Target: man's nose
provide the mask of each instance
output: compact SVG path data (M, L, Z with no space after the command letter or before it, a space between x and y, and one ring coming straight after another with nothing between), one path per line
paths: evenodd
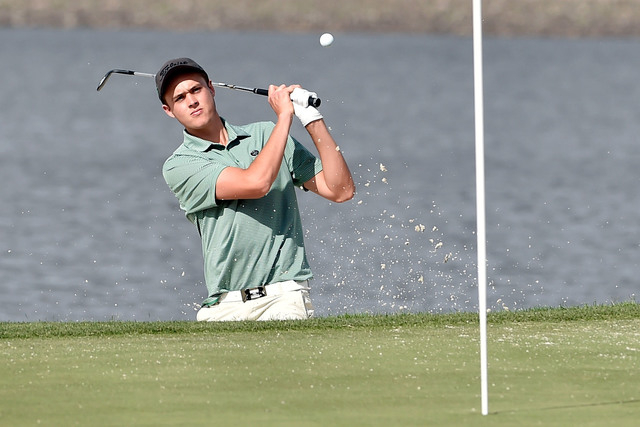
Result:
M194 106L198 104L197 98L195 95L191 94L187 94L187 99L189 106Z

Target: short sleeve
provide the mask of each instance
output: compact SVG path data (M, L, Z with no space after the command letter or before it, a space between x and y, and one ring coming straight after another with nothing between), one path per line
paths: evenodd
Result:
M294 185L301 186L322 171L322 165L320 160L315 156L304 146L294 138L290 137L289 138L285 152L285 158L292 175Z
M216 191L216 182L220 174L226 165L201 157L189 154L173 154L163 165L163 176L168 185L178 199L181 207L185 211L187 215L213 207L217 206L217 202L215 197Z

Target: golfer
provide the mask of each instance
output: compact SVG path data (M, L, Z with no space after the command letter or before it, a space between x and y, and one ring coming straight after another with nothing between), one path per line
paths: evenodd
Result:
M203 321L307 319L313 315L313 308L309 295L309 280L312 274L305 252L302 228L295 188L313 192L333 202L345 202L353 197L355 188L351 174L319 111L304 101L312 94L296 85L269 85L268 101L276 116L275 122L268 121L242 125L231 124L219 115L215 101L215 90L205 70L190 58L179 58L167 61L156 75L156 88L165 113L176 120L184 127L183 142L164 164L163 175L189 220L196 226L202 240L205 278L208 294L197 314L197 320ZM301 120L316 147L318 158L289 135L294 114Z

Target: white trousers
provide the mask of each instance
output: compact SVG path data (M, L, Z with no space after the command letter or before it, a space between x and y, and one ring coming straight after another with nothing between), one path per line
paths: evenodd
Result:
M308 281L298 282L292 280L265 285L266 296L243 301L241 291L230 292L222 295L218 303L209 307L204 307L199 310L196 317L198 321L238 321L255 320L259 321L276 320L299 320L311 318L314 310L309 295Z

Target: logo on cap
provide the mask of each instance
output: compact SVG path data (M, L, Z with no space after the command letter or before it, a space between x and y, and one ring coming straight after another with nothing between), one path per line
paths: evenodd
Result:
M160 78L164 77L169 70L177 66L183 65L187 65L189 63L186 61L182 61L178 62L172 62L168 64L159 72Z

